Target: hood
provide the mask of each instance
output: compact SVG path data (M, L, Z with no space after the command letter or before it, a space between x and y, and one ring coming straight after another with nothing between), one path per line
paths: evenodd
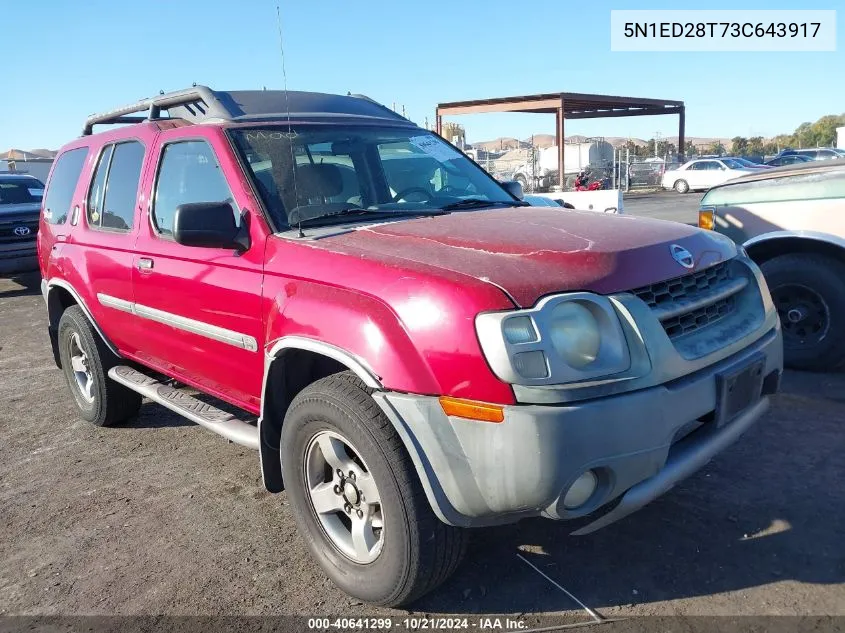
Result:
M41 207L40 201L35 203L5 204L0 204L0 219L8 220L11 219L31 219L32 215L37 218L40 213Z
M540 207L517 207L513 208L467 212L366 226L316 240L313 246L368 259L400 259L477 278L500 287L522 307L532 306L541 296L555 292L584 290L604 294L624 291L687 274L734 256L737 248L727 238L679 223L620 215ZM692 269L685 268L673 258L670 247L675 244L687 249L696 262Z

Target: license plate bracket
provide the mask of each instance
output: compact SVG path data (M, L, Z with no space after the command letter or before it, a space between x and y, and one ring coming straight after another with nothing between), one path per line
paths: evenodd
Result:
M717 397L715 422L717 427L722 427L756 402L761 396L765 366L765 356L759 354L751 358L748 362L737 368L716 374Z

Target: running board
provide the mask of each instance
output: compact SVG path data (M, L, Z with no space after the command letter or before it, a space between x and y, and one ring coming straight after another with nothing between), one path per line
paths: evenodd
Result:
M128 388L186 418L214 432L235 443L255 450L259 450L259 433L257 427L241 420L231 414L206 403L184 392L161 383L155 379L128 366L120 365L110 369L108 373L109 377Z

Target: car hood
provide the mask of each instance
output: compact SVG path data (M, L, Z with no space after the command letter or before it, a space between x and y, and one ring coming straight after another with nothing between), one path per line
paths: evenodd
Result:
M555 292L585 290L605 294L623 291L684 275L734 256L737 248L726 237L678 223L620 215L537 207L510 208L459 213L365 226L315 240L316 247L368 259L404 260L473 277L503 289L521 308L533 305L541 296ZM669 248L677 244L692 253L695 265L689 270L675 260Z
M40 212L40 203L25 203L21 204L0 204L0 218L5 219L9 219L28 218L34 215L37 217Z

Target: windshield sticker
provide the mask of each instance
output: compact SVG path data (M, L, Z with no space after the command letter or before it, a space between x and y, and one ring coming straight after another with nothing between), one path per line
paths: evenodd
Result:
M447 144L432 136L425 135L423 136L414 136L409 139L410 143L437 160L443 162L456 159L462 156L459 152Z

